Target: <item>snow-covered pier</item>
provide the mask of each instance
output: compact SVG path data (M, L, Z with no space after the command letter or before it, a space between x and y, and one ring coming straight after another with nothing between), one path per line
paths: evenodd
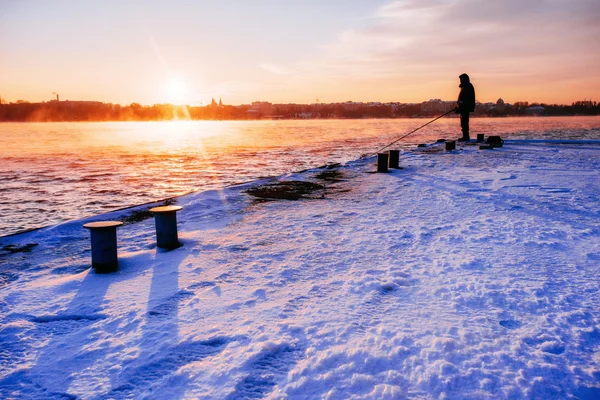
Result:
M105 219L119 220L137 210L126 210L0 239L0 398L304 398L436 398L487 399L518 398L600 398L600 144L596 142L556 142L506 141L503 148L483 152L473 145L446 152L442 144L400 152L401 168L377 175L375 157L335 167L335 180L318 170L278 178L316 182L325 187L320 194L296 201L258 201L245 192L253 183L189 195L177 199L180 248L168 252L157 247L152 218L131 219L119 228L119 271L104 276L91 270L89 236L82 224Z

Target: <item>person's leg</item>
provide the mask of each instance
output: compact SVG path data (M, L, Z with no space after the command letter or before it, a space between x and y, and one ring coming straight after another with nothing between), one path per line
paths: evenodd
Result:
M469 113L467 112L465 113L461 113L460 118L462 133L463 134L462 139L465 140L470 140L469 131Z

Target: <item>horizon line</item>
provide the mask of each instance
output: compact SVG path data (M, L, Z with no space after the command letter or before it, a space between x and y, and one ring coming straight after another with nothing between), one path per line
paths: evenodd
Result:
M210 107L213 103L187 104L161 103L155 103L151 104L147 103L143 104L138 102L122 103L107 102L98 100L58 100L54 99L46 101L32 101L20 99L15 101L8 101L0 96L0 105L31 104L41 104L64 103L70 102L79 103L96 103L125 106L129 106L136 104L146 107L159 106L188 107ZM236 107L243 106L251 106L255 103L267 103L274 106L281 105L324 105L349 104L373 104L390 105L394 104L411 105L415 105L430 102L435 102L452 103L457 101L455 100L432 99L415 102L389 101L385 102L381 101L355 101L351 100L334 102L295 103L294 102L282 103L275 103L264 100L255 100L250 103L234 104L222 104L222 106L232 106ZM503 102L507 105L522 103L545 105L569 106L577 102L595 102L590 98L584 98L584 99L571 102L570 104L564 103L551 103L523 100L512 102ZM483 102L481 101L475 101L479 104L497 104L501 97L496 102L492 101Z

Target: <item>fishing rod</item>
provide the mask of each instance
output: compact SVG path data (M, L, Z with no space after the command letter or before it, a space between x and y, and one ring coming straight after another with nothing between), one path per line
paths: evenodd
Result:
M385 146L374 153L370 154L363 155L361 158L365 158L365 157L378 154L378 153L410 135L426 126L443 117L455 111L455 109L453 109L437 117L423 125L417 128L396 140Z

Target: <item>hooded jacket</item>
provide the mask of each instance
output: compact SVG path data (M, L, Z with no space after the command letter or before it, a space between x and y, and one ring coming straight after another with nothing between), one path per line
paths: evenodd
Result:
M475 112L475 91L473 86L470 82L470 78L467 74L463 74L459 76L461 83L459 86L461 90L458 97L458 112L460 113Z

